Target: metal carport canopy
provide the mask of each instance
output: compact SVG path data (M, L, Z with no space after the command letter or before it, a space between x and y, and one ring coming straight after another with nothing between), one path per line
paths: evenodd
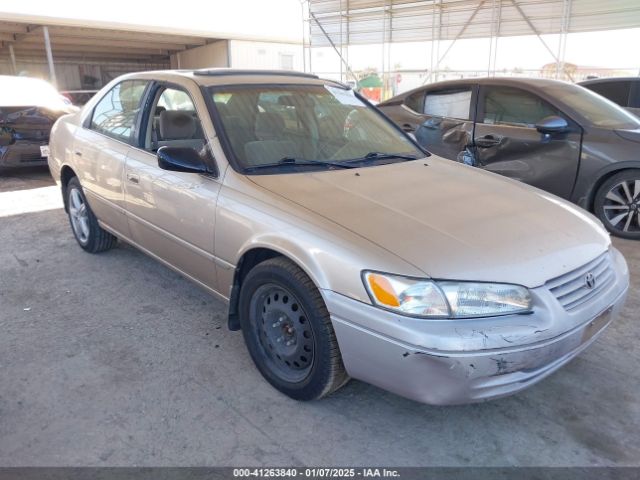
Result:
M583 32L640 27L640 0L374 0L309 0L311 39L313 47L330 46L330 40L336 45L349 45L416 41L449 40L503 36Z
M202 32L183 32L183 31L99 22L45 18L26 18L16 15L4 15L0 25L0 60L8 57L11 49L20 59L40 57L45 53L46 31L48 32L55 60L87 59L94 60L139 62L168 61L170 54L212 42L218 39Z

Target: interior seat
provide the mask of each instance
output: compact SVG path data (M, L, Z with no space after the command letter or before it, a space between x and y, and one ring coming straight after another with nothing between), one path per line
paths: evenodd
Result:
M258 140L245 143L245 154L248 165L257 165L276 162L285 157L300 157L300 149L294 141L285 135L285 122L281 115L271 112L261 112L256 115L254 128L255 136Z
M159 138L157 144L158 149L163 146L182 147L190 147L199 150L204 146L204 139L200 129L200 135L198 135L198 121L190 112L174 110L165 110L160 113L159 120Z

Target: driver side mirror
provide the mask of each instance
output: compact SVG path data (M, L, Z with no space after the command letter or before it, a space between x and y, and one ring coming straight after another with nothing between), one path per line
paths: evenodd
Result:
M158 166L162 169L166 170L190 173L211 174L211 170L206 164L199 152L195 149L190 147L174 147L164 146L159 148L157 152Z
M569 129L569 125L567 121L563 118L558 116L548 116L539 121L534 127L541 133L546 134L561 133L565 132Z

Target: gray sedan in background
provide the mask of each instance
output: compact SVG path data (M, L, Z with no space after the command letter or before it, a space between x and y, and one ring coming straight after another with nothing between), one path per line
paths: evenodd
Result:
M527 183L569 200L596 214L610 232L623 238L640 239L640 119L594 92L573 84L546 79L482 78L435 83L406 92L378 105L386 114L406 131L414 133L421 145L437 155L462 162Z
M586 80L578 84L590 90L591 90L608 99L640 117L640 77L614 77L612 78L605 78Z

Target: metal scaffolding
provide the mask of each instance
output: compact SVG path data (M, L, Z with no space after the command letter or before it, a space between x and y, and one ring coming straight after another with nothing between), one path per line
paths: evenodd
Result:
M386 83L393 69L391 63L391 45L395 43L423 41L431 43L425 82L437 80L441 70L442 63L458 40L476 38L490 39L486 75L495 75L498 55L498 38L523 35L535 35L555 65L555 78L572 76L564 70L567 35L573 33L640 27L640 0L609 0L605 2L597 0L300 0L305 2L306 21L305 57L311 70L312 49L331 46L340 60L340 79L349 81L356 77L348 61L349 46L381 44L382 77ZM543 35L559 34L558 46L550 45ZM442 41L448 42L445 51L441 53Z

